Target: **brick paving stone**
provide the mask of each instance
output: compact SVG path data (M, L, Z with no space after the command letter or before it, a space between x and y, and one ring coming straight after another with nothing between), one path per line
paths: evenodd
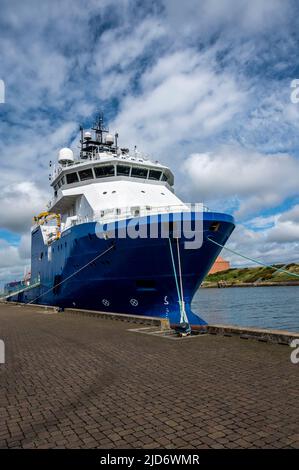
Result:
M128 331L132 326L128 323L83 316L58 313L47 315L40 309L0 304L0 337L6 344L6 364L0 366L0 448L168 448L299 448L299 409L298 405L299 367L290 362L290 348L253 341L242 341L235 337L208 336L176 341Z

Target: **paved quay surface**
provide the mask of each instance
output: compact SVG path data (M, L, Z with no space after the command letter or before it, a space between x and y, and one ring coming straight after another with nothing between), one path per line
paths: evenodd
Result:
M173 340L127 331L137 326L123 322L61 313L47 312L42 309L0 304L0 337L6 344L6 363L0 365L0 448L78 448L260 448L299 448L299 364L293 365L290 361L291 348L287 346L268 344L238 338L207 335L179 340Z

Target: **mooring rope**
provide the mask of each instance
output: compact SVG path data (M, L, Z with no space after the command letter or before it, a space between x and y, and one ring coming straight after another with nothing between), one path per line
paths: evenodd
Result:
M219 243L209 237L207 237L208 240L218 246L232 253L245 259L253 262L262 266L273 269L277 272L282 272L294 277L299 278L299 274L294 273L281 268L278 268L272 265L269 265L260 261L250 257L242 254Z
M181 323L186 322L184 323L188 323L188 320L187 315L185 309L185 305L183 289L182 271L181 266L180 250L179 245L179 240L177 237L177 246L178 266L180 279L181 295Z
M180 321L181 323L185 322L188 323L188 319L185 311L184 302L181 295L178 281L175 263L173 253L171 242L170 238L168 238L169 242L170 251L172 263L177 292L178 296L178 300L180 308L181 319ZM178 251L178 255L179 257L179 253ZM180 260L179 263L180 265Z
M41 297L52 291L52 290L61 285L77 274L84 269L89 265L98 259L112 249L115 245L113 244L107 249L103 252L98 255L90 261L76 271L66 278L60 282L56 284L49 289L45 292L38 296L36 298L29 302L28 302L24 304L28 305L33 303Z
M181 306L181 298L179 286L177 276L175 264L174 259L173 252L171 244L171 241L169 237L168 239L169 243L170 251L171 256L172 264L174 275L177 291L179 303Z

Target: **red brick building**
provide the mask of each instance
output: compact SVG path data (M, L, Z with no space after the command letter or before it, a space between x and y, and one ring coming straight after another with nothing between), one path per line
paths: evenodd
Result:
M230 269L230 262L225 260L220 256L216 259L216 260L209 273L209 274L213 274L218 272L223 271Z

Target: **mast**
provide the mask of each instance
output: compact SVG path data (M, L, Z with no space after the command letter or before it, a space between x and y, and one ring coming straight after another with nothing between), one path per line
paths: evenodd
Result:
M84 129L82 125L80 125L80 158L82 158L83 154L83 149L84 133Z
M96 139L96 141L102 144L104 143L103 136L104 133L108 133L110 131L104 127L104 116L102 110L98 115L93 128L91 129L95 131Z
M81 133L80 142L80 158L84 160L87 159L93 158L94 155L98 154L103 151L105 152L114 153L117 151L117 147L115 147L114 137L109 133L109 129L105 125L104 117L103 112L99 112L97 116L94 124L91 130L94 132L92 133L88 131L85 132L82 126L80 126L80 135ZM117 142L117 138L115 137L115 138Z

